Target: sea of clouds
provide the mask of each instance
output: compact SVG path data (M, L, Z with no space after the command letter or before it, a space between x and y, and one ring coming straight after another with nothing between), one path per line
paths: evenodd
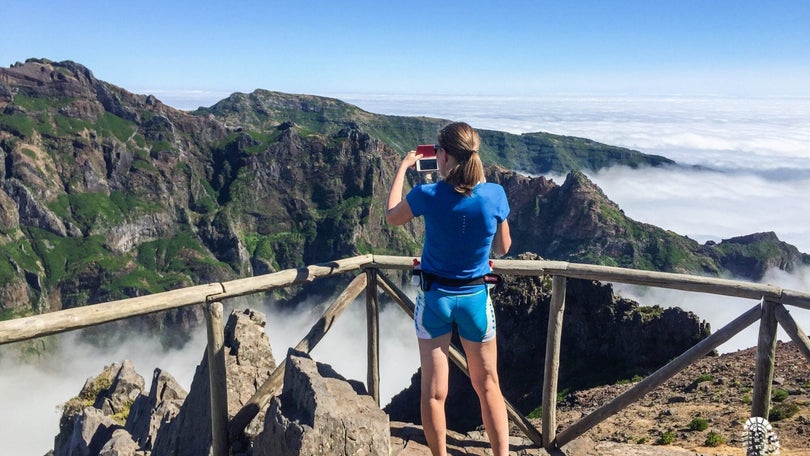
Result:
M806 253L810 253L810 108L810 99L695 97L669 96L643 97L552 96L535 98L332 94L373 113L427 116L466 121L478 128L520 133L540 131L592 139L674 159L682 167L649 169L612 168L588 175L633 219L665 228L705 243L768 230ZM148 383L153 369L159 367L170 372L187 389L204 352L205 332L203 327L183 349L165 352L153 338L133 335L129 344L99 350L68 334L57 336L59 349L46 363L21 365L8 356L0 357L0 403L7 412L0 420L0 438L9 454L45 454L58 431L58 405L76 395L87 378L98 374L105 365L130 358ZM381 315L381 396L384 403L408 384L419 363L411 322L399 308L387 305ZM365 313L362 301L351 305L313 353L315 360L332 364L344 376L365 381ZM677 306L694 312L717 330L753 305L757 301L615 284L617 292L645 304ZM267 330L276 359L283 359L288 347L296 345L324 310L328 303L306 305L292 313L269 306L263 310L268 314ZM190 92L176 95L156 94L161 100L182 110L210 106L226 95L214 93ZM792 273L771 270L764 282L806 292L810 291L810 270L804 269ZM727 352L756 345L756 324L719 348ZM810 310L790 309L804 331L810 331ZM565 176L550 176L560 184ZM788 340L781 329L780 340Z

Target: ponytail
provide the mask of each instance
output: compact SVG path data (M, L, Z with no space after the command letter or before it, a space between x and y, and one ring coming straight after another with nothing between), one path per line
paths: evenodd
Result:
M452 169L448 170L443 180L453 186L456 192L469 196L475 186L485 180L484 169L478 153L480 142L478 133L468 124L461 122L456 122L445 126L438 134L439 145L449 154L456 159L456 164Z

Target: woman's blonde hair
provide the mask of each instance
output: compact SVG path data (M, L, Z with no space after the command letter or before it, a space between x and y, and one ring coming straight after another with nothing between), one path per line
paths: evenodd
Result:
M448 170L443 180L453 186L456 191L465 195L470 195L474 187L485 180L484 169L478 153L480 142L479 136L476 130L466 123L462 122L456 122L447 125L438 132L438 144L448 154L456 159L456 165Z

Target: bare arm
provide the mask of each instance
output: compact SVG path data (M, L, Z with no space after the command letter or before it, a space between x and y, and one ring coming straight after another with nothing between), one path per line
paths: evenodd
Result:
M495 255L500 256L504 256L509 250L511 246L511 238L509 226L507 220L505 220L498 225L492 244L492 250Z
M386 210L386 220L389 224L396 225L403 225L414 218L413 214L407 200L403 199L402 196L405 177L408 168L412 167L421 156L416 154L415 151L410 151L404 158L397 171L389 192Z

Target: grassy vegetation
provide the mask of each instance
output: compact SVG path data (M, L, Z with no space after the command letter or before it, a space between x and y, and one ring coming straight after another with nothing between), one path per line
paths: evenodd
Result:
M618 385L629 384L636 383L644 379L643 378L643 377L639 375L634 375L632 378L619 380L615 383Z
M32 136L36 130L37 125L31 117L23 114L16 113L14 114L5 114L0 117L0 130L8 131L17 136L27 138Z
M21 237L1 245L0 246L0 284L9 282L19 275L14 265L32 272L36 272L40 270L40 266L38 265L36 252L26 237Z
M705 418L696 417L691 420L688 426L691 431L703 431L708 429L708 422Z
M786 400L789 396L789 392L783 389L777 388L772 391L772 401L777 402L782 402Z
M80 413L86 407L94 405L97 395L102 391L109 389L112 384L112 379L106 375L102 374L87 382L79 395L67 401L60 407L63 414L69 417Z
M128 399L123 405L122 409L115 413L111 417L115 422L122 426L124 426L130 413L132 405L133 405L134 401Z
M708 373L704 373L700 375L695 379L695 383L698 384L706 382L710 382L714 380L714 378L712 374Z
M705 442L704 441L704 446L709 447L717 447L723 445L726 441L724 437L720 434L714 431L710 431L707 435Z
M673 430L668 430L660 433L659 437L654 444L659 445L668 445L672 444L675 440L675 434Z
M137 128L134 122L128 121L106 111L98 121L97 120L96 126L99 132L106 136L112 135L122 142L126 142L136 129Z
M57 110L66 106L73 102L76 98L66 97L33 97L24 93L19 93L14 96L13 101L15 105L29 111L34 111Z
M799 411L799 407L795 402L787 403L783 402L772 406L769 412L768 417L768 421L773 423L787 419L792 417Z

